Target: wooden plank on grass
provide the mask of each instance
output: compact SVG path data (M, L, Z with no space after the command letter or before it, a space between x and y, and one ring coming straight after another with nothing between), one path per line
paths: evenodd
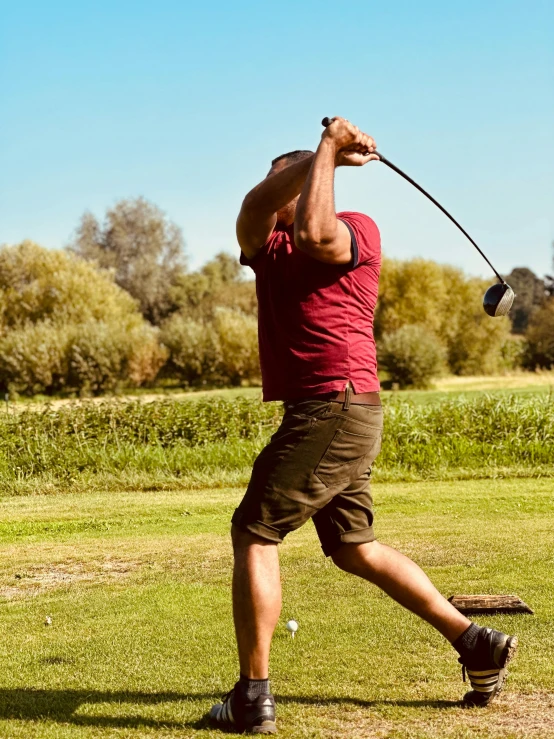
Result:
M501 612L512 613L525 613L534 614L533 610L516 595L453 595L448 600L462 613L469 614Z

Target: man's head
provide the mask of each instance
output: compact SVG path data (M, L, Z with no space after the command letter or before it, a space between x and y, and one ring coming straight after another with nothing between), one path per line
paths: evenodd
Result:
M279 156L272 160L272 165L268 175L269 176L284 169L292 164L313 156L314 152L307 150L295 150ZM288 225L294 221L294 218L298 196L277 212L277 222Z
M302 160L314 155L314 152L310 150L295 150L281 155L272 160L272 171L279 162L283 162L280 168Z

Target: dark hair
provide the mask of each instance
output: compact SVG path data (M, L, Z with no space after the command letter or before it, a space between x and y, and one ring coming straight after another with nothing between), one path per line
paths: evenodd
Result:
M271 164L273 166L278 162L284 159L288 159L291 163L295 162L300 161L314 154L314 152L309 150L295 150L281 155L272 160Z

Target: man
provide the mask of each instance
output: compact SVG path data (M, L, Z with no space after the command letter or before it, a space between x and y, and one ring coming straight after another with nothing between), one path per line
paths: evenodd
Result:
M284 400L285 412L281 426L256 461L245 497L234 513L232 527L234 553L233 608L240 666L240 680L222 702L213 707L210 716L217 725L249 733L275 734L275 704L268 681L270 643L282 606L277 544L312 517L324 551L339 568L374 583L401 604L427 621L451 642L469 676L473 690L463 698L466 705L487 705L503 684L506 665L517 647L517 638L472 624L437 591L422 570L405 556L375 540L369 480L371 466L380 449L382 420L373 326L381 258L379 232L371 219L357 212L335 213L334 176L336 166L363 166L377 157L375 141L343 118L335 118L324 131L316 152L296 151L274 159L269 175L245 197L237 222L237 235L242 252L241 261L255 271L259 311L259 339L264 401Z

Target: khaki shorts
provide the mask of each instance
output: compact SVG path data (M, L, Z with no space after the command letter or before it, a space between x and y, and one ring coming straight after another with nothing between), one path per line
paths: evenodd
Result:
M279 428L255 461L250 482L243 500L235 511L232 520L236 526L268 541L280 543L289 532L299 528L309 519L313 518L323 551L328 556L344 543L361 543L374 541L372 501L370 490L371 466L380 451L383 421L382 408L376 405L352 405L346 410L341 402L315 399L285 402L285 414Z

